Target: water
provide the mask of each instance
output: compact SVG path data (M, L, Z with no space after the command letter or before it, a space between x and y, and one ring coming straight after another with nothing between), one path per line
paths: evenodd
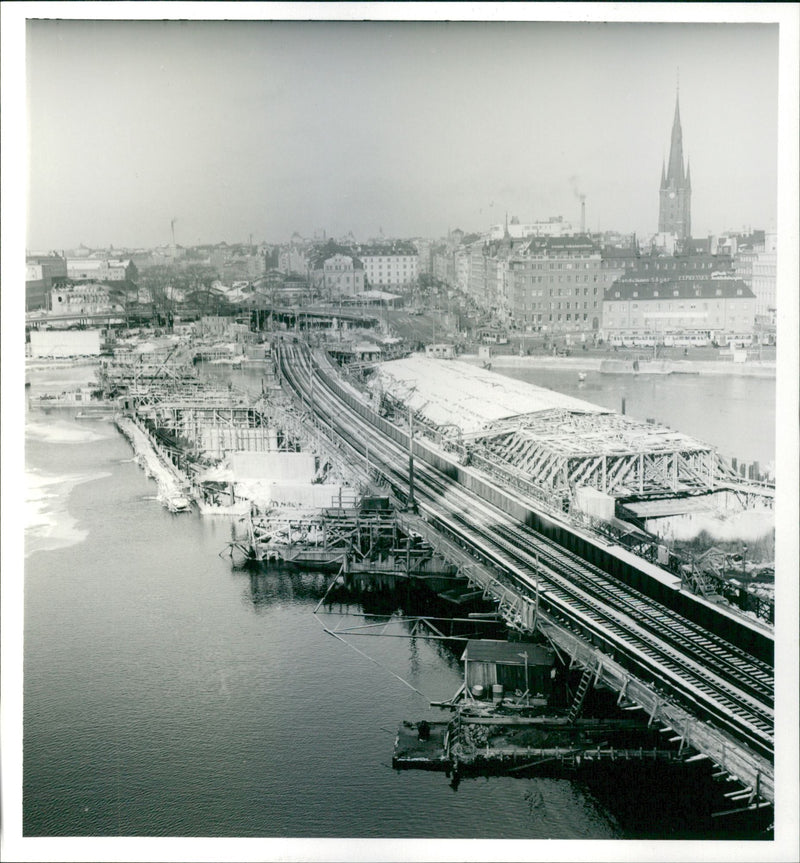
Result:
M26 469L35 481L28 491L25 573L23 831L28 836L404 837L539 839L619 839L643 833L614 809L612 793L598 798L585 784L564 779L485 778L464 780L454 790L443 774L390 769L394 732L401 719L442 718L427 702L449 697L462 681L456 656L434 642L389 638L350 638L374 663L326 634L312 613L325 587L322 575L239 571L219 555L231 536L228 522L169 513L153 499L157 488L131 460L131 449L109 422L77 421L73 411L30 412L26 430ZM671 823L660 800L658 809L643 812L650 835L667 836L682 825ZM260 376L251 372L247 383L256 387ZM398 680L390 671L421 691L422 696Z
M607 375L589 371L584 382L579 381L576 369L497 368L496 372L573 396L620 412L623 396L626 402L626 414L642 421L650 418L715 446L722 455L748 462L756 460L765 465L775 460L775 431L776 379L710 375Z
M614 819L584 790L566 780L477 779L462 782L455 793L442 774L393 771L390 764L394 732L400 719L441 718L426 702L451 696L462 680L458 661L435 643L397 639L351 639L377 665L325 634L312 612L325 588L322 575L238 571L218 555L231 537L227 521L169 514L153 498L155 486L130 459L131 449L110 423L79 421L63 410L46 417L30 414L25 465L34 476L47 476L52 497L40 501L37 525L28 532L25 583L25 625L23 830L30 836L180 836L613 838L622 834ZM419 695L392 676L389 669L425 694ZM48 436L38 431L43 421L55 430Z

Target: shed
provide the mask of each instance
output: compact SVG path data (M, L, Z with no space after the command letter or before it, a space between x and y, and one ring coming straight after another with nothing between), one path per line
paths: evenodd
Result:
M481 639L468 641L461 658L465 665L465 683L469 689L479 684L490 691L494 684L501 684L505 691L527 691L533 694L549 695L552 686L551 677L555 656L553 649L537 644Z
M381 348L374 344L367 342L363 342L353 346L353 352L357 361L369 361L380 360L381 354L382 353Z
M429 357L451 359L455 357L455 349L453 344L449 343L427 344L425 350L426 356Z

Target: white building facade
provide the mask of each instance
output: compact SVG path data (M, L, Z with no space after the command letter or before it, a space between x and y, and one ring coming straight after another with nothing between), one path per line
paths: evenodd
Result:
M417 284L419 272L419 253L412 243L397 243L390 245L360 246L357 251L359 258L363 263L366 282L371 288L400 290L409 289Z
M365 288L363 264L356 258L342 254L337 254L324 261L322 285L324 291L331 296L351 296L363 292Z
M754 294L741 280L733 278L700 278L671 281L618 281L607 291L603 304L603 333L611 341L649 338L661 344L671 336L696 335L712 340L724 341L726 336L753 334L756 303Z

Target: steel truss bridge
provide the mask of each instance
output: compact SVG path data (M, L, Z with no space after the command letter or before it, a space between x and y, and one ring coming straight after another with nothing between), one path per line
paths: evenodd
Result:
M772 661L757 657L632 588L524 524L518 513L531 503L482 474L462 468L442 451L414 438L412 422L406 430L378 416L352 385L342 383L324 353L313 356L304 344L283 346L277 357L284 383L305 406L308 418L355 464L363 462L407 504L406 527L423 537L478 588L495 601L508 626L521 632L542 634L568 665L583 668L584 676L619 693L620 706L641 711L679 746L687 761L709 758L716 767L715 776L731 780L737 786L728 796L736 812L774 803L774 670Z

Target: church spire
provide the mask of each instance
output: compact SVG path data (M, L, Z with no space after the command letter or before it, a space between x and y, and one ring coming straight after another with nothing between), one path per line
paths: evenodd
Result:
M672 234L681 239L691 237L691 181L688 159L684 169L684 160L679 98L679 89L676 87L676 95L669 154L666 169L662 158L661 186L659 196L659 233Z
M674 118L671 137L670 152L667 175L667 182L672 183L677 187L682 185L684 179L683 160L682 133L680 117L679 98L679 92L676 92L676 98Z

